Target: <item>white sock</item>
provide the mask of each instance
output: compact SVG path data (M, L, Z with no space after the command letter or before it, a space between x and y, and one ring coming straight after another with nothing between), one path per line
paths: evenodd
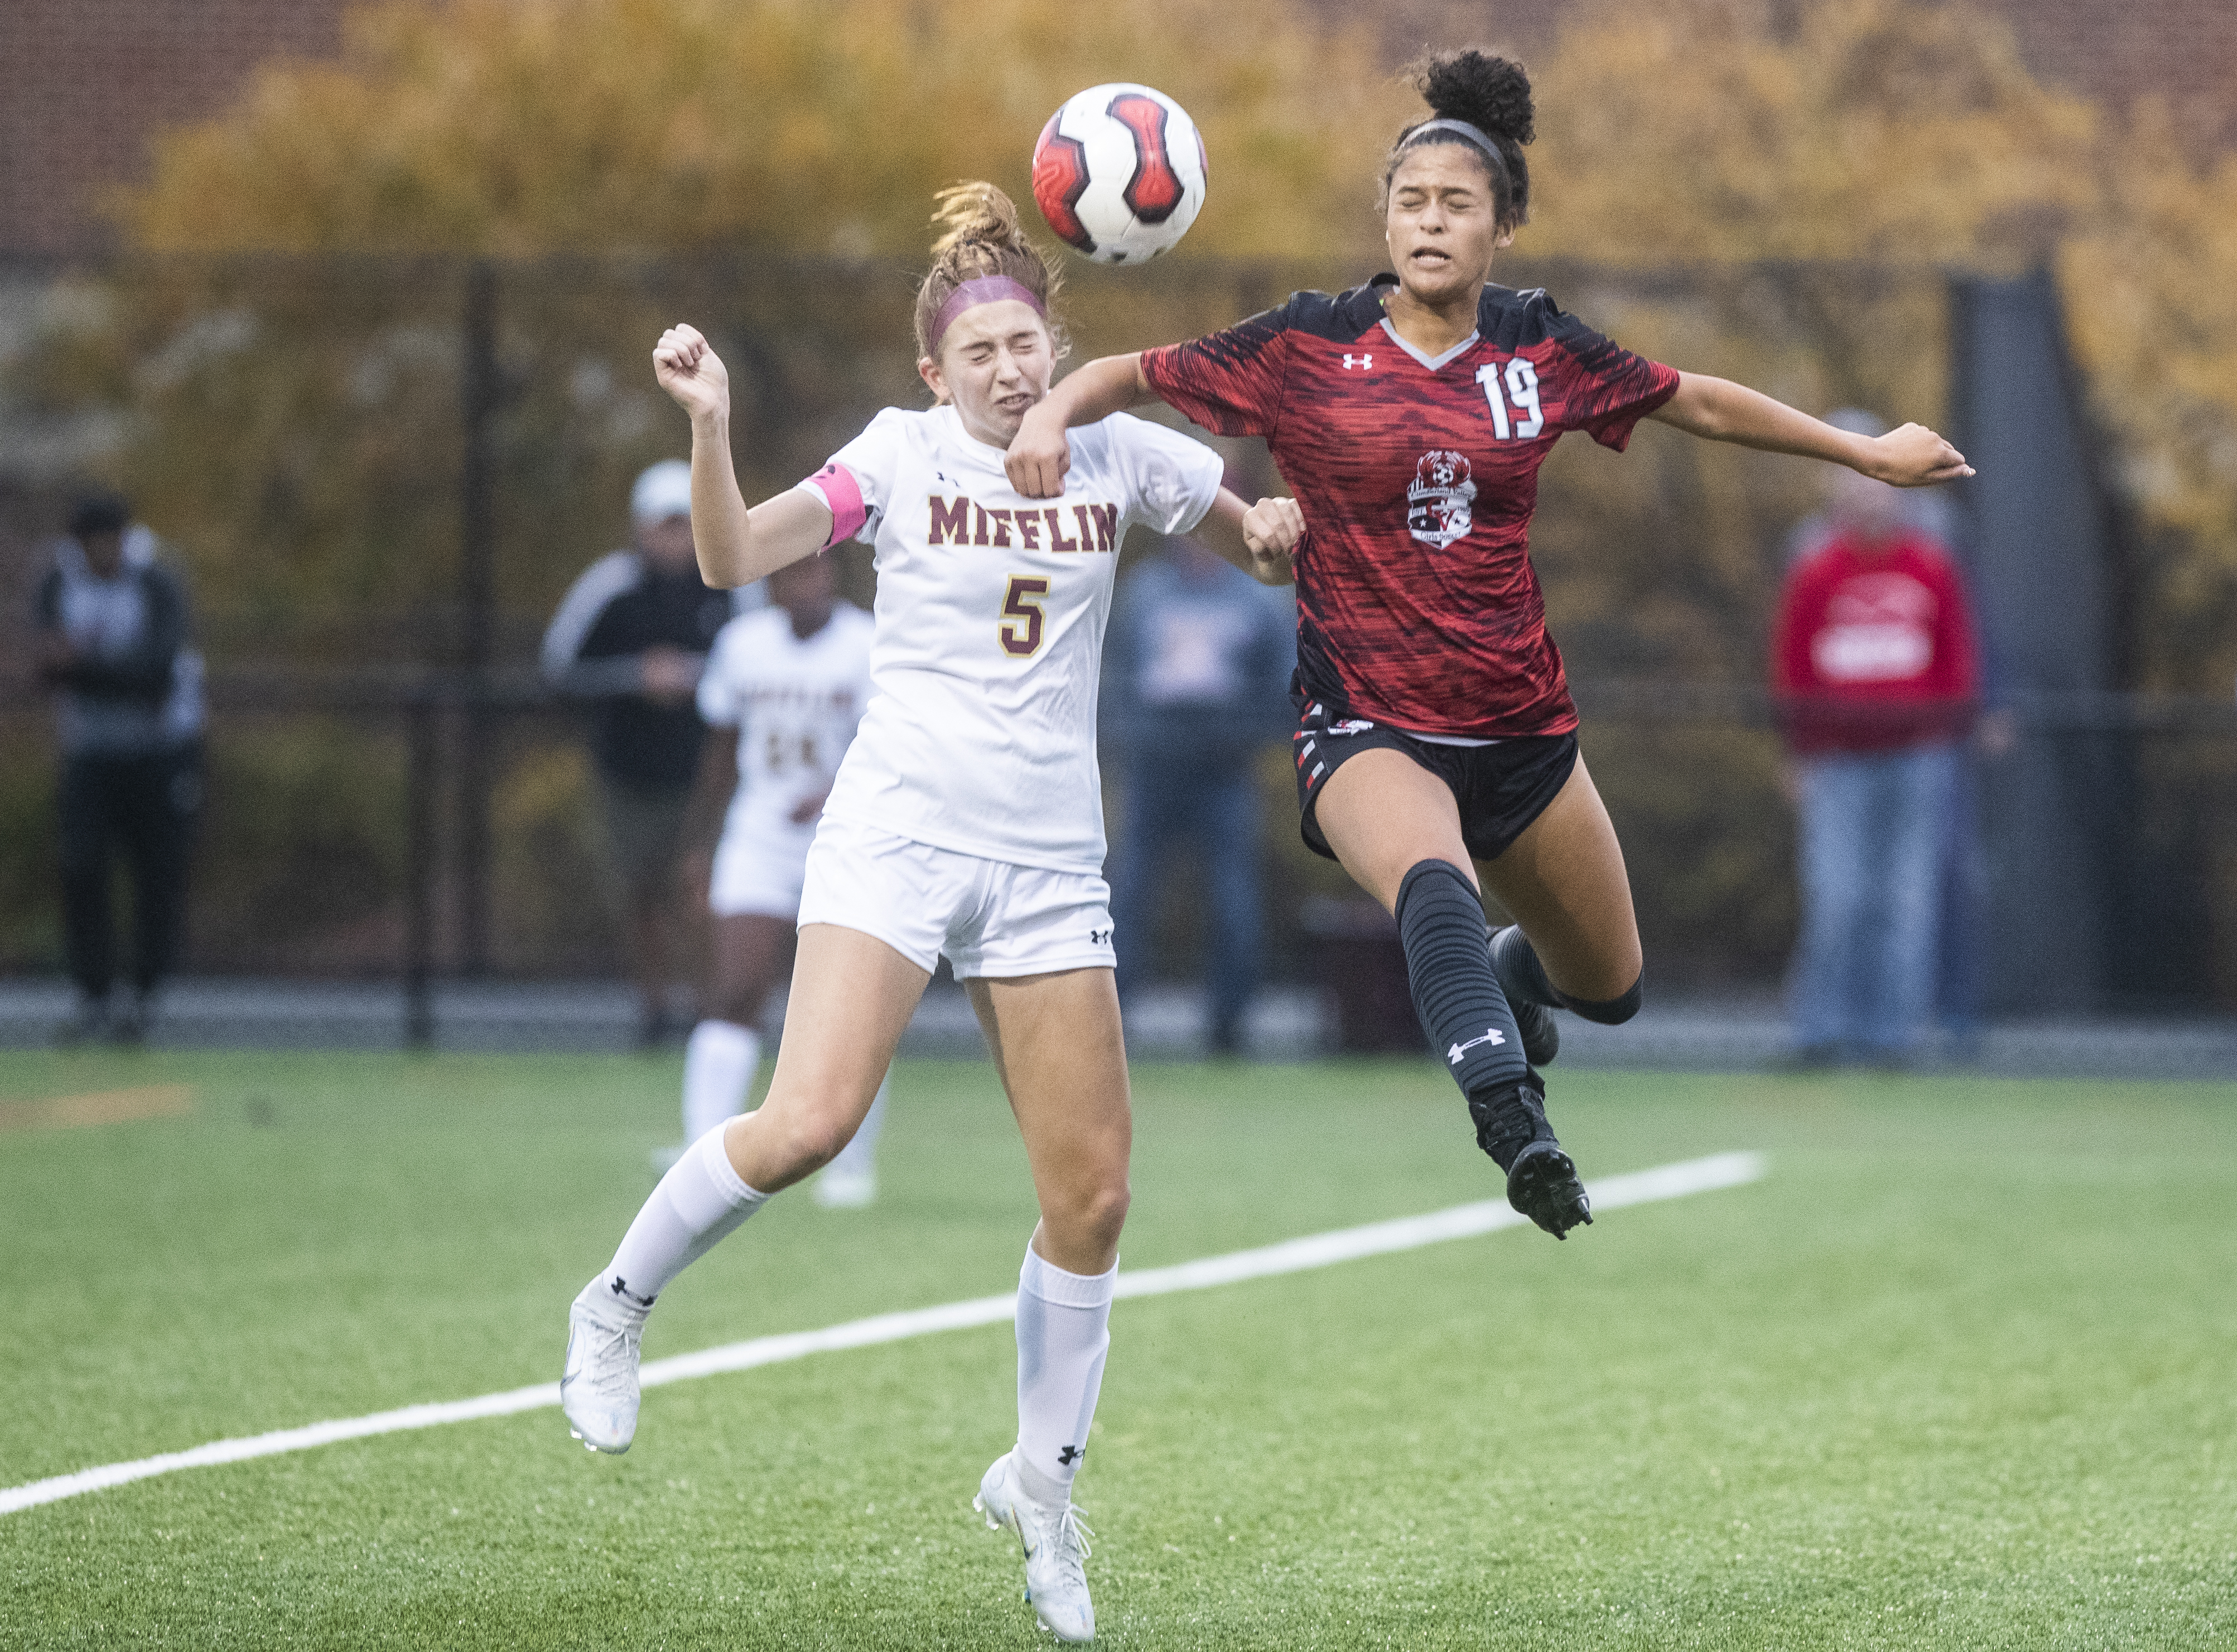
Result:
M696 1023L686 1044L683 1086L683 1139L695 1143L709 1130L742 1112L759 1065L759 1039L755 1030L732 1022L706 1018Z
M697 1138L665 1174L628 1229L603 1279L609 1298L631 1312L643 1313L670 1281L747 1219L769 1197L747 1186L737 1175L723 1146L723 1127L717 1127Z
M882 1127L888 1099L890 1075L881 1084L868 1113L853 1138L826 1168L841 1178L874 1174L876 1143Z
M1019 1360L1019 1431L1016 1457L1026 1490L1038 1502L1056 1510L1063 1507L1084 1457L1109 1346L1108 1323L1117 1268L1098 1276L1081 1276L1057 1268L1029 1247L1021 1270L1016 1319Z

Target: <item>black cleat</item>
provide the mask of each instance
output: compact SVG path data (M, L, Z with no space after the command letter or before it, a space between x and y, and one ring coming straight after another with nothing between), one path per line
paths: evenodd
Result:
M1524 1079L1481 1096L1469 1096L1468 1104L1481 1147L1507 1173L1509 1206L1560 1239L1569 1229L1592 1222L1588 1199L1571 1160L1554 1136L1544 1113L1542 1081L1534 1069Z
M1551 1008L1519 995L1498 966L1503 940L1511 935L1516 942L1528 946L1518 926L1508 925L1493 933L1490 942L1495 968L1517 1025L1526 1060L1533 1067L1541 1067L1557 1058L1561 1042L1560 1030Z
M1528 1144L1517 1156L1507 1176L1509 1205L1558 1239L1565 1239L1568 1229L1592 1222L1588 1199L1568 1155L1551 1137Z

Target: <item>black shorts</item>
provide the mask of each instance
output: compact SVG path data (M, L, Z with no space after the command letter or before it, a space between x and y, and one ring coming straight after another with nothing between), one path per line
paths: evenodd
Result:
M1293 737L1303 843L1323 857L1336 859L1316 822L1316 806L1320 791L1337 767L1366 750L1394 749L1447 783L1457 803L1464 845L1472 857L1484 861L1497 857L1544 811L1566 783L1578 758L1577 735L1511 737L1483 746L1456 746L1430 742L1376 723L1340 722L1330 727L1324 704L1304 699L1298 730Z

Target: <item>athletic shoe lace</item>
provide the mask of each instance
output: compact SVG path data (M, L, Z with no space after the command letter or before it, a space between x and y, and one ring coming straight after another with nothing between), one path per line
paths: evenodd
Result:
M1486 1153L1512 1142L1518 1148L1536 1137L1544 1122L1543 1107L1537 1094L1526 1083L1504 1086L1489 1095L1470 1096L1469 1107L1478 1128L1478 1140Z
M616 1402L627 1400L636 1390L636 1368L641 1340L641 1326L614 1327L592 1319L593 1339L586 1370L594 1391L601 1399Z
M1085 1588L1083 1561L1092 1554L1089 1540L1094 1535L1080 1518L1077 1509L1068 1504L1051 1536L1052 1557L1063 1570L1067 1582L1078 1581Z

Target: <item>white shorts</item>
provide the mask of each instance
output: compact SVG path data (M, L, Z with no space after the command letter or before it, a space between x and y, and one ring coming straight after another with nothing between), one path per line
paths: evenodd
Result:
M710 910L717 916L757 915L792 920L801 905L806 862L814 835L813 829L756 829L753 825L726 824L713 860L709 899Z
M1027 867L949 850L826 815L808 859L799 922L831 924L860 931L886 942L928 971L945 953L957 978L1013 977L1114 965L1109 886L1099 875Z

